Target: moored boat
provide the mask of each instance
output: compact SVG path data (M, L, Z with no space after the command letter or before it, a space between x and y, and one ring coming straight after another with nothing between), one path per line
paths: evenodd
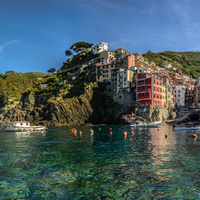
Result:
M135 124L130 124L130 127L133 128L139 128L142 127L140 128L144 127L142 128L149 127L156 127L162 124L162 121L156 121L158 122L147 123L141 124L143 123Z
M174 130L200 130L200 126L174 126Z
M44 126L32 126L31 127L30 122L16 121L18 122L14 122L13 125L4 125L4 131L9 132L29 132L42 131L46 130L46 127Z

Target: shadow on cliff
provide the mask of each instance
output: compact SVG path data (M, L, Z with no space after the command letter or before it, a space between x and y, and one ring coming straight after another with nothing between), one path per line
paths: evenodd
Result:
M96 88L93 88L93 96L91 100L90 101L91 108L93 109L93 113L90 116L86 122L86 123L90 123L95 125L100 124L114 124L119 120L116 118L120 118L120 117L123 112L121 112L122 108L123 107L119 104L115 102L114 102L112 98L104 94L103 93L104 90L102 86L100 86Z

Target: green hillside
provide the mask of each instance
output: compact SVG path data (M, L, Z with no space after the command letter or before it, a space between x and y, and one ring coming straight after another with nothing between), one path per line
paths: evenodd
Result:
M5 101L9 98L13 100L18 100L21 98L21 94L32 87L42 78L48 74L37 72L23 73L19 73L11 71L9 71L5 73L7 74L0 74L0 105L4 104Z
M198 78L200 75L200 52L180 52L168 51L164 51L166 52L156 53L147 53L142 55L150 61L155 62L157 66L161 66L161 63L166 62L172 63L174 66L179 68L182 69L183 73L189 75L190 75L194 78Z

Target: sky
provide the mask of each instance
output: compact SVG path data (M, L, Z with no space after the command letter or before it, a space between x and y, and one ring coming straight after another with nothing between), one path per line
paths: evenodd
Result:
M200 51L200 17L199 13L200 7L200 0L0 0L0 73L6 73L6 71L25 72L46 72L51 68L58 70L62 67L63 62L67 60L65 52L73 44L80 41L84 41L95 45L102 42L107 42L109 46L109 50L114 50L118 48L122 48L134 53L145 53L149 50L152 52L160 52L169 50L174 51Z

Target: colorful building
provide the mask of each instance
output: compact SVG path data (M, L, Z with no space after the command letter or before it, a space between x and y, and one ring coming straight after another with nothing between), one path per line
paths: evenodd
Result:
M116 72L117 74L117 93L121 92L125 93L126 92L130 92L130 83L134 82L133 81L133 78L134 72L130 70L127 70L121 69Z
M129 55L123 58L123 67L125 70L130 69L130 68L135 66L135 55Z
M163 83L162 90L162 105L165 107L167 107L167 92L166 85L167 84Z
M101 43L94 46L93 48L93 52L94 54L99 53L105 51L109 50L108 49L108 43L102 42Z
M183 106L184 108L185 104L185 86L181 85L175 85L175 102L177 106Z
M111 58L115 58L115 53L111 51L104 51L100 52L100 60L105 59Z
M173 92L174 94L173 90L173 86L171 78L167 76L162 76L163 84L163 86L164 84L166 88L165 89L166 106L167 108L171 106L173 107L174 105L174 101L175 103Z
M111 76L112 72L115 68L115 64L111 63L111 64L96 66L96 81L99 82L110 82L111 80Z
M130 52L121 48L119 48L113 51L115 54L115 58L118 59L122 59L126 56L132 54Z
M162 106L162 80L160 75L156 73L150 74L152 73L141 73L136 75L136 101L144 105L149 105L147 104L153 105L157 105Z
M196 85L196 83L192 83L192 81L190 84L186 85L185 90L185 106L189 107L191 106L195 106L196 104L196 96L197 94L195 93L198 93Z

